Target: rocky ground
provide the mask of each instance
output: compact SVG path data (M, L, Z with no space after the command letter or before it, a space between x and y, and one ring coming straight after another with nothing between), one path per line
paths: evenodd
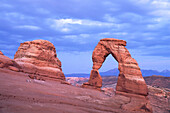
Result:
M148 85L160 88L169 88L170 90L170 77L166 77L154 75L150 76L144 77L145 80Z
M143 112L131 111L126 111L121 109L122 103L128 103L128 98L123 96L115 96L114 93L115 90L112 88L104 88L101 92L96 90L88 89L74 86L65 84L65 82L48 80L44 81L31 79L27 76L29 75L20 72L16 72L5 69L0 69L0 113L57 113L112 113L122 113L126 112L131 113L141 113ZM170 109L168 108L169 94L169 90L167 89L161 90L163 89L157 88L149 87L150 94L149 98L150 98L154 113L169 113Z
M148 85L149 93L149 99L150 99L153 110L154 113L169 113L170 111L170 88L169 90L170 82L170 77L157 76L156 75L152 76L144 77L145 80ZM115 76L106 76L102 77L103 82L103 86L102 89L106 95L113 96L114 96L115 89L117 81L117 77ZM88 78L78 77L67 77L67 81L71 83L72 85L79 86L85 82L89 81L88 80Z

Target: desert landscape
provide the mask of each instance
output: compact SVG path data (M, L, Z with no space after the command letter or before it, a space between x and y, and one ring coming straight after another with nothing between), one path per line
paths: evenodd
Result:
M98 59L103 58L103 60L99 60L99 62L103 63L105 59L101 54L105 54L104 50L100 49L94 49L93 55L97 53L97 57L93 56L92 55L94 63L92 72L90 78L72 77L65 77L61 67L61 63L57 56L55 48L51 42L44 40L36 40L32 41L21 43L19 48L15 55L14 59L10 59L1 52L0 57L0 112L3 113L48 113L46 112L55 113L75 113L79 112L84 113L121 113L125 112L132 113L169 113L170 91L169 87L170 81L170 77L156 76L156 75L143 78L139 67L139 71L127 71L131 70L137 69L131 67L135 65L126 66L122 72L120 71L119 77L115 76L107 76L101 77L98 71L95 70ZM111 44L110 48L115 46L114 45L122 46L122 41L125 43L125 41L111 38L113 39L102 39L99 45L103 41ZM120 49L111 48L112 52L121 51L123 56L121 57L117 57L118 59L122 58L129 59L124 56L131 57L128 50L124 51ZM121 76L127 76L122 80ZM100 63L98 69L103 65ZM132 57L132 61L136 62ZM109 48L105 50L110 51ZM109 51L105 53L110 54ZM130 72L131 74L130 79L129 76ZM131 61L130 58L127 62ZM122 66L121 62L119 66ZM120 85L122 88L119 89ZM137 63L134 64L137 66ZM108 55L104 55L105 57Z
M0 0L0 113L170 113L170 31L170 0Z
M79 87L70 85L64 84L59 81L47 80L45 81L33 79L29 79L28 75L20 72L16 72L6 69L0 69L1 73L0 86L1 91L0 94L0 112L3 113L46 113L48 112L53 113L75 113L79 112L84 113L119 113L128 112L125 110L121 109L122 103L128 102L128 98L121 96L115 98L115 91L114 87L108 87L102 88L102 91L98 91ZM170 93L169 89L163 88L156 88L148 85L149 93L149 99L151 102L153 113L169 113L169 99ZM110 86L112 81L115 77L109 77L108 80L110 80ZM130 113L144 113L137 111L128 111Z

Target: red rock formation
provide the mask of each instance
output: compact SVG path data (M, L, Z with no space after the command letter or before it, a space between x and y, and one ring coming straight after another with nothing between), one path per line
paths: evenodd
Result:
M99 73L99 71L94 69L95 70L91 70L91 75L92 75L94 76L90 76L90 78L88 82L84 83L83 87L93 88L98 90L102 90L100 89L102 86L102 79Z
M3 54L0 50L0 68L5 68L9 69L13 71L18 71L16 72L20 71L20 67L15 61L4 55Z
M0 55L4 55L3 54L0 50Z
M48 41L44 40L36 40L32 41L28 41L20 44L20 46L14 57L14 60L22 67L23 71L23 72L33 74L39 76L37 75L47 78L56 79L60 79L65 80L65 77L62 71L61 67L61 63L59 59L57 57L56 51L54 45Z
M116 94L130 96L128 97L133 97L138 98L142 97L143 100L141 106L144 106L151 111L152 111L151 108L147 108L147 106L150 106L147 98L148 92L147 86L142 76L142 74L138 65L138 64L135 59L132 58L129 52L125 47L126 45L126 41L112 38L104 38L106 39L101 39L97 46L95 48L93 52L92 58L93 62L93 70L91 71L96 70L97 73L97 71L102 65L108 55L110 54L115 58L118 63L119 67L118 65L119 72L120 71L116 88ZM99 89L102 85L101 79L98 79L102 77L98 74L94 73L91 72L90 78L88 82L88 83L83 84L83 87L91 87ZM133 101L127 106L134 107L135 107L135 101ZM124 108L127 109L129 108L124 106ZM136 99L131 99L134 100Z

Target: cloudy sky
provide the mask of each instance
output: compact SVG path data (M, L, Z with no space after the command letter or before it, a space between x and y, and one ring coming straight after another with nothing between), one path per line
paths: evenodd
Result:
M145 69L155 69L161 71L165 69L170 69L170 0L0 0L0 50L8 57L12 58L19 47L20 43L37 39L41 39L48 40L53 43L56 48L57 54L62 63L62 66L64 73L89 73L92 67L92 63L91 56L94 49L100 39L105 38L113 38L122 39L127 41L127 47L133 58L135 58L139 64L140 68ZM116 61L109 55L100 71L106 71L118 67Z

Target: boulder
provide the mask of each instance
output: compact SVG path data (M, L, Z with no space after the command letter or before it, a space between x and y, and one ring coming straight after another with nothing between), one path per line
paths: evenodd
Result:
M36 76L40 76L45 78L46 79L61 80L65 80L65 77L63 72L62 71L61 67L61 63L59 59L57 57L56 50L53 44L50 42L46 40L35 40L33 41L28 41L20 44L20 46L14 57L14 59L21 67L23 71L23 72L36 75Z

